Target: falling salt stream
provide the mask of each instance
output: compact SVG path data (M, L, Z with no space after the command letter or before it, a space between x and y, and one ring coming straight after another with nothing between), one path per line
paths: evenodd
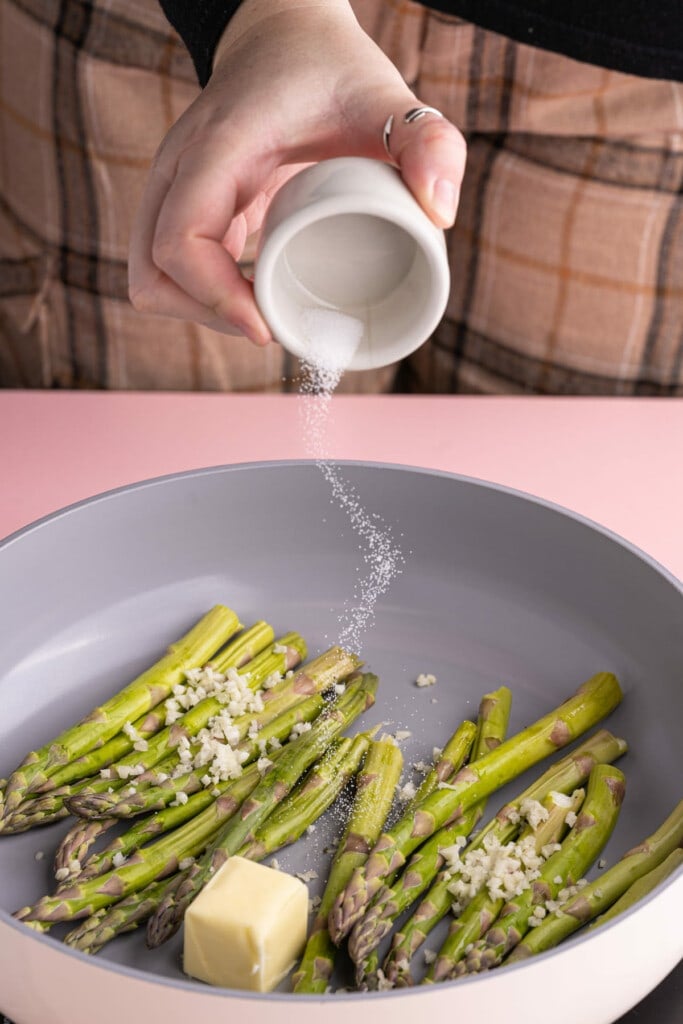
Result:
M332 501L343 511L359 540L359 547L364 567L359 567L359 576L353 596L345 601L339 620L340 631L337 638L339 644L360 654L365 632L372 623L377 603L403 569L405 557L390 528L380 515L367 510L355 488L344 477L329 455L329 431L332 397L362 338L364 326L360 320L331 309L311 308L303 311L301 318L302 333L309 342L310 357L302 361L302 374L299 387L299 418L307 454L315 460L331 489Z

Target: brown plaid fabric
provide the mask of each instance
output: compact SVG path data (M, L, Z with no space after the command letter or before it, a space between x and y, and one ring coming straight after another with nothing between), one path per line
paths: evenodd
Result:
M448 311L434 337L403 365L375 373L345 375L344 390L381 391L683 395L683 85L620 74L522 45L406 0L354 0L358 16L424 102L438 107L467 134L469 154L459 216L449 240L453 285ZM153 153L165 132L198 92L191 62L153 0L0 0L0 382L1 386L270 391L294 387L298 367L275 345L262 350L191 324L139 315L127 304L126 255L131 221Z

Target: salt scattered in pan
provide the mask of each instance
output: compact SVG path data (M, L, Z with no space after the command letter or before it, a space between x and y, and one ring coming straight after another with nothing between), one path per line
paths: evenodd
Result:
M307 452L317 463L331 488L332 500L344 513L358 538L364 569L358 579L353 598L347 601L340 617L339 644L360 653L364 633L373 620L377 603L402 570L405 558L389 527L380 515L367 511L354 487L346 480L329 456L329 428L332 397L350 360L361 342L364 328L363 321L331 309L305 309L301 316L301 329L309 343L310 359L302 361L302 376L300 382L300 420Z

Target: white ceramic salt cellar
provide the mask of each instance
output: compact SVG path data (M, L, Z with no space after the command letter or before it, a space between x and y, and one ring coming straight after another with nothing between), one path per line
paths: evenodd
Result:
M295 175L276 193L265 218L255 269L255 299L275 338L290 352L312 363L333 363L344 369L362 370L385 366L410 354L430 336L444 314L451 281L443 232L434 225L403 182L398 171L387 164L366 158L335 158L311 166Z

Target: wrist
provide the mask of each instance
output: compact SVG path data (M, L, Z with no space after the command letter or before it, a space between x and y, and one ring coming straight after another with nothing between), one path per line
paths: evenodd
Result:
M254 28L273 17L295 11L301 13L307 10L337 10L355 19L349 0L242 0L241 4L226 26L214 51L213 70L217 69L237 42Z

